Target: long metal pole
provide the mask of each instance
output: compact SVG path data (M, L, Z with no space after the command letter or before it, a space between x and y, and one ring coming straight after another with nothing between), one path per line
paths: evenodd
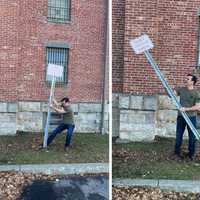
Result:
M46 123L45 128L45 132L43 144L43 147L46 148L47 146L48 132L49 126L51 115L51 110L50 105L51 105L54 94L54 92L56 80L55 76L54 75L52 81L51 85L51 89L49 99L48 110Z
M166 80L165 79L162 73L153 59L149 51L148 50L144 52L146 57L147 57L147 59L155 71L157 75L161 81L163 85L166 89L169 95L178 109L182 108L181 107L181 105L178 100L176 96ZM183 117L192 131L198 141L200 139L200 135L194 126L189 118L185 112L182 112L180 111Z

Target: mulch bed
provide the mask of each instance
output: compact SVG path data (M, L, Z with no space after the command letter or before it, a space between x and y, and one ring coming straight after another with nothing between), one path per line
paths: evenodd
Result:
M137 187L132 188L124 187L125 188L117 187L113 187L113 195L112 199L115 200L200 200L200 194L191 193L181 192L168 191L164 191L158 188L149 188Z

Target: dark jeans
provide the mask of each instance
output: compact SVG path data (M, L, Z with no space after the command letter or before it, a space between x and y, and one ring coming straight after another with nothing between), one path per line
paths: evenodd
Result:
M177 118L176 135L175 154L180 154L180 150L182 143L183 135L186 125L187 127L189 139L189 143L188 146L189 156L193 156L195 152L195 146L196 140L195 136L187 124L185 120L182 116L178 116ZM196 116L192 117L189 117L191 121L195 128L196 126Z
M56 136L56 135L61 133L62 131L66 129L68 130L66 134L66 136L65 147L69 146L71 142L73 131L75 127L75 125L73 124L67 124L61 123L56 129L55 128L49 137L48 136L47 145L49 145L51 143Z

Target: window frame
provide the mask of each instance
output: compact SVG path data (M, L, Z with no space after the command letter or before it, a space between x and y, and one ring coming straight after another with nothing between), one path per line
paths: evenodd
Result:
M68 71L69 61L69 57L70 45L67 43L62 43L50 42L46 44L45 45L45 82L49 84L50 82L51 84L51 80L48 80L47 77L47 73L48 59L47 61L48 48L57 49L65 49L66 51L66 60L63 73L64 77L64 80L62 81L58 81L57 79L56 83L60 85L64 85L68 84ZM56 64L55 62L54 64Z
M49 7L49 0L48 0L47 11L47 19L49 22L60 23L65 23L63 24L71 22L71 0L65 0L68 1L68 2L69 7L68 8L60 7L54 7L55 9L58 8L59 10L59 8L67 10L68 12L67 16L68 16L66 19L64 18L61 19L60 17L60 19L50 16L49 9L50 5ZM57 0L53 0L55 1Z

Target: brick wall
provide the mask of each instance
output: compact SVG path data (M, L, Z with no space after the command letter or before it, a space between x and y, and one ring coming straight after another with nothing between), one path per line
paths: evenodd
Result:
M147 62L144 55L135 55L132 50L129 44L130 39L139 36L143 33L148 34L153 41L155 46L152 52L152 54L157 63L172 87L184 84L184 75L195 71L196 75L199 77L197 70L195 70L197 55L198 24L198 17L197 12L199 8L200 1L177 1L173 0L167 1L166 0L160 1L153 0L153 1L126 0L125 5L125 23L124 46L124 58L123 81L123 93L149 94L162 93L163 91L163 87L150 66ZM113 64L113 88L114 92L122 92L118 87L117 88L115 75L122 72ZM114 0L113 3L118 6L118 1ZM116 49L112 51L118 51Z
M8 1L2 0L4 1L0 1L0 16L1 14L0 21L0 99L15 101L16 99L16 70L18 62L18 35L17 31L18 27L18 21L16 17L18 14L18 4L15 2L9 3L9 6L7 2Z
M67 24L47 22L47 0L43 1L26 0L6 1L0 1L0 25L1 29L0 34L0 74L0 101L10 101L23 100L44 101L48 99L50 87L45 82L45 44L52 41L63 42L68 42L71 46L69 54L68 79L68 85L56 87L56 96L60 97L67 95L71 97L72 101L77 102L99 102L102 94L103 66L104 67L106 19L106 1L97 0L89 1L78 0L72 1L71 10L71 21Z
M113 72L112 70L113 78L113 88L119 92L122 91L123 81L123 75L124 55L124 50L123 46L124 42L124 38L125 18L125 0L114 0L112 3L112 62Z

